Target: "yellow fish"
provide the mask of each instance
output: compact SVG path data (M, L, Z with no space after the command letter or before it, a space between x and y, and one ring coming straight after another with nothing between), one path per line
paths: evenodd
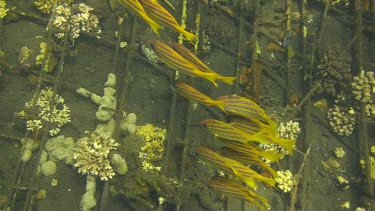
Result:
M202 121L203 126L205 127L212 133L216 136L221 138L240 142L245 143L254 142L268 144L274 144L272 143L278 144L284 147L288 152L292 153L294 144L295 143L293 140L289 140L278 138L274 136L267 136L266 131L262 130L257 133L249 133L233 126L229 124L218 120L212 119L207 119Z
M250 177L246 177L243 175L236 169L231 166L226 162L225 158L214 152L204 147L199 147L195 149L197 150L196 151L202 158L204 160L213 166L227 173L232 174L236 176L243 181L250 187L254 189L257 189L258 185L254 179L255 178Z
M178 43L172 42L168 44L178 53L187 60L194 64L195 66L199 67L199 69L205 72L215 72L212 70L207 66L193 53L189 50L183 45Z
M178 93L187 99L201 104L203 105L210 106L217 105L215 106L221 107L222 110L223 108L223 102L220 101L216 101L209 97L210 96L205 95L186 83L179 82L175 84L175 88Z
M197 40L197 36L187 31L180 26L175 18L164 8L156 1L158 0L139 0L145 9L147 13L148 14L153 17L155 21L164 26L166 26L172 29L181 33L191 42L193 42Z
M196 152L205 160L209 163L218 168L228 173L231 173L238 177L239 179L243 180L246 184L255 189L257 189L258 185L255 180L255 179L266 183L272 186L274 186L276 182L274 179L265 177L259 174L253 170L249 168L235 160L225 157L221 156L218 154L204 147L198 147L197 149L196 147Z
M161 26L153 20L146 14L145 10L138 0L119 0L121 4L128 8L134 12L144 20L147 22L147 23L158 36L159 34L158 32L161 28Z
M226 196L239 198L240 199L245 200L257 206L260 210L264 211L265 209L257 200L261 201L264 205L270 208L271 207L268 203L268 200L265 198L260 196L254 192L239 184L227 178L222 177L218 176L215 176L208 181L208 186Z
M270 144L273 143L270 141L265 139L264 134L264 132L262 131L256 134L249 134L239 129L234 127L227 123L214 119L206 119L202 121L202 125L206 128L212 133L216 136L225 139L241 142L243 143L254 142Z
M194 65L200 70L204 72L213 73L217 74L217 73L212 70L207 66L193 53L181 44L172 42L169 45L179 54L184 58L190 62ZM232 85L233 85L236 78L237 77L225 77L218 74L218 81L219 80L223 79L222 81L225 83Z
M256 156L257 155L251 154L245 154L229 148L224 148L220 150L220 154L221 154L226 157L237 161L247 166L248 165L254 165L259 166L271 173L273 177L276 177L277 175L276 171L274 170L267 164L261 159Z
M254 102L246 98L235 95L225 95L227 96L222 96L216 99L216 100L225 102L224 103L224 111L228 114L236 115L244 117L249 119L258 123L261 123L265 125L270 127L271 131L276 131L277 125L274 121L269 118L262 108Z
M269 160L273 162L279 162L283 155L277 153L273 151L265 151L260 148L256 144L250 143L244 143L236 141L223 139L221 141L225 146L238 152L246 155L247 156L260 156Z
M156 40L151 42L152 47L155 53L166 65L175 70L181 71L188 75L192 77L199 77L204 78L210 81L216 86L218 86L216 82L216 80L220 80L225 82L232 79L227 79L230 77L223 77L219 75L216 73L210 73L204 72L200 70L190 62L189 61L185 59L175 51L169 46L161 41Z
M235 160L229 158L223 157L223 158L228 165L229 165L239 173L242 177L249 178L253 178L257 180L261 181L270 185L271 186L275 186L276 182L275 179L265 177L257 173L257 172Z
M281 145L286 150L290 153L292 154L293 152L293 148L295 144L295 140L287 139L278 137L275 133L275 131L272 131L270 127L268 126L263 125L253 121L252 120L241 117L232 117L229 124L237 128L242 130L247 133L252 134L256 134L260 132L260 131L264 131L265 133L265 138L271 142Z

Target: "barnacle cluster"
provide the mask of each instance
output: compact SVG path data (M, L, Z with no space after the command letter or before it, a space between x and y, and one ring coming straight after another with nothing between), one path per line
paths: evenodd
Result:
M53 24L56 29L63 31L68 27L70 34L70 38L73 40L79 37L81 32L88 32L95 33L99 34L101 31L99 27L99 20L96 15L90 14L93 8L85 4L81 3L79 4L74 4L70 6L64 5L60 5L56 7L56 15L53 21ZM63 38L65 33L59 32L54 35L59 38Z
M333 105L335 107L328 109L327 117L330 125L333 129L338 135L344 135L348 136L349 135L353 132L355 123L356 123L356 113L354 109L352 107L348 108L341 107L337 105Z
M35 6L42 12L48 14L52 13L55 3L56 1L56 5L63 4L67 4L67 5L72 3L74 1L72 0L35 0L34 3Z
M64 102L63 98L57 94L54 95L53 91L50 87L45 89L41 90L39 97L35 101L31 100L30 102L26 102L25 106L25 110L20 113L23 113L26 120L26 124L27 130L32 131L43 128L48 121L50 125L49 135L53 136L59 133L62 126L70 121L70 110L68 106ZM50 103L53 99L54 103L50 107Z
M317 93L324 93L331 96L336 96L340 91L344 91L350 89L350 86L347 85L352 81L352 77L349 62L340 56L340 48L330 48L327 53L321 58L320 63L316 72L314 76L314 80L318 82L320 81L320 85L317 90Z
M78 172L84 174L94 175L94 176L98 175L102 181L106 181L116 175L110 163L108 156L111 150L115 150L119 145L111 136L109 133L104 133L98 134L94 133L91 133L90 137L84 137L78 140L74 150L73 158L76 160L75 166L78 167Z
M284 122L280 123L278 128L277 129L278 135L279 137L294 140L296 140L301 131L300 126L299 128L299 123L291 120L289 122L285 123Z
M143 126L139 126L137 129L136 134L140 136L145 143L141 148L141 150L139 154L139 156L143 161L142 160L143 169L147 171L152 170L154 169L159 171L162 168L158 166L154 166L154 163L158 161L163 157L164 153L164 144L166 133L166 129L159 128L154 126L151 124L147 124Z
M292 174L289 170L285 170L287 171L277 171L277 175L275 179L277 184L278 189L279 188L286 193L289 192L291 192L292 189L295 184L295 180L293 175Z
M352 78L351 82L348 90L341 91L337 96L336 100L334 101L335 105L328 110L328 115L327 115L330 125L337 134L342 135L350 135L354 129L354 126L358 117L359 112L359 108L364 104L365 114L372 119L375 115L375 77L373 71L364 72L366 71L361 71L358 75Z
M353 94L355 95L355 99L360 102L364 104L365 112L368 117L374 117L375 115L375 81L374 72L370 71L365 73L364 71L361 71L359 75L354 77L352 83L351 83L353 90Z

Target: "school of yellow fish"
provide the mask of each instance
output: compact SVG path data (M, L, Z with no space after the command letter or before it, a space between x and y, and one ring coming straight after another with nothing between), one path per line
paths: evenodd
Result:
M257 166L262 168L270 173L275 178L276 172L267 164L262 160L266 159L273 162L278 162L283 155L272 151L266 151L258 146L259 143L266 144L277 144L283 147L287 152L292 153L295 141L277 137L277 124L267 116L263 109L254 102L246 98L235 95L228 95L213 99L185 83L179 82L174 85L177 92L187 99L208 106L216 106L222 110L230 121L225 122L214 119L206 119L201 124L217 137L222 143L224 147L217 152L204 147L199 147L195 150L201 157L205 161L217 169L234 176L243 182L249 187L256 190L258 186L258 181L274 187L276 179L263 176L250 167ZM211 69L192 52L179 43L171 43L167 44L159 40L153 40L151 45L155 53L168 67L193 77L198 77L206 79L218 87L217 81L233 85L236 77L228 77L220 75ZM144 20L158 36L161 26L165 26L184 35L191 42L197 41L197 37L180 26L173 16L155 0L118 0L122 4ZM213 189L227 196L236 197L247 201L257 206L262 210L270 206L267 200L246 187L233 180L219 176L209 179L208 185Z
M243 182L249 187L256 190L258 186L257 181L262 182L271 186L275 186L275 180L276 172L263 160L265 159L273 162L277 162L281 159L283 155L273 151L266 151L258 146L259 143L266 144L277 144L283 147L291 155L296 141L278 137L276 123L270 119L264 111L257 104L250 100L236 95L228 95L213 99L197 90L186 83L178 82L175 86L177 92L187 99L208 106L216 106L222 110L228 116L229 122L220 121L215 119L207 119L202 121L202 125L218 138L224 146L218 153L204 147L197 148L196 151L204 161L227 174L231 174ZM262 197L233 181L222 177L214 177L209 182L210 187L225 195L240 198L254 204L262 210L266 210L264 206L270 207L266 199ZM264 177L251 168L254 166L261 167L264 171L268 171L274 178Z

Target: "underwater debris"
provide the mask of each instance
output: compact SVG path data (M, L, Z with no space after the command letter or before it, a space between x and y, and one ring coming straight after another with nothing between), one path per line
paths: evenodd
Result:
M283 51L283 50L282 46L273 42L269 42L271 43L268 43L266 48L267 50L273 52L277 52L275 53L279 52Z
M254 61L249 69L245 67L240 70L239 78L240 82L239 83L244 89L244 97L245 97L256 102L260 100L262 97L262 93L263 89L262 85L263 67L263 63L259 60Z

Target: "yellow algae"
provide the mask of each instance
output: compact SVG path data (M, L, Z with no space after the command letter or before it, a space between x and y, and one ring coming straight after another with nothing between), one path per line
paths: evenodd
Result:
M46 192L43 188L42 190L39 190L35 195L35 199L40 200L46 198L47 194L46 196Z
M52 49L46 42L41 42L40 45L40 53L36 58L35 64L39 65L43 65L44 63L44 71L47 72L51 72L57 64L57 59L55 55L53 54Z
M164 143L166 135L166 129L163 129L155 126L151 124L146 124L146 125L138 127L136 133L136 134L140 136L145 143L141 148L140 152L139 153L139 157L143 160L142 165L143 163L143 169L147 171L151 170L155 170L160 171L161 167L157 166L154 166L154 162L160 161L162 158L164 154L165 146L164 148Z
M341 158L346 154L342 147L338 147L340 148L336 148L334 152L337 158Z
M0 18L4 18L7 14L9 10L10 9L6 9L6 1L2 0L0 0Z
M325 161L321 161L322 164L325 169L326 170L330 172L339 171L340 171L340 165L337 160L333 159L334 158L329 158L329 159Z

